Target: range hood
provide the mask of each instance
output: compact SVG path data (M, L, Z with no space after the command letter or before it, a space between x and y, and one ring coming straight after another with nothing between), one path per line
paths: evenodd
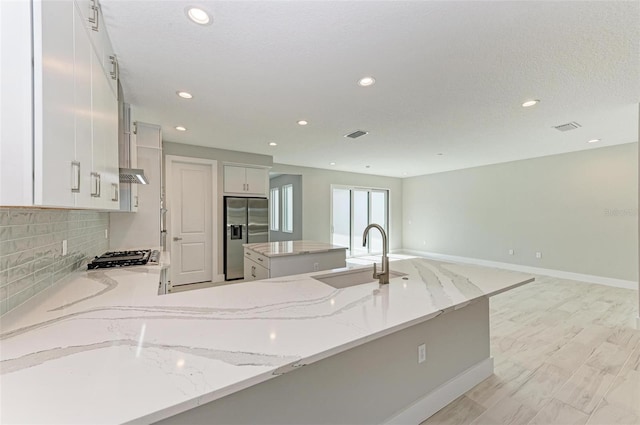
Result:
M144 170L140 169L128 168L119 168L119 181L122 183L147 184L148 184L148 180L144 174Z
M144 170L136 168L131 168L131 139L131 109L129 104L124 102L123 98L122 87L118 81L119 131L119 180L121 183L144 184L149 184L148 180L144 174Z

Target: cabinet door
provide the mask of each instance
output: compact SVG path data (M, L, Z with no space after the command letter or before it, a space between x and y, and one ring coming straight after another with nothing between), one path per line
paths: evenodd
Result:
M246 281L251 281L256 280L256 273L255 271L258 266L256 263L246 258L244 260L244 269L243 280Z
M109 85L112 91L116 96L117 100L117 90L118 69L117 58L114 51L104 22L102 13L99 13L99 19L100 25L98 33L103 55L103 67L107 76Z
M266 268L260 265L256 265L255 272L255 276L256 274L255 280L258 280L267 279L270 277L269 273L269 269Z
M244 258L244 281L249 281L267 279L269 278L269 269L247 258Z
M107 187L107 143L109 138L108 126L109 102L108 98L110 90L100 62L95 52L92 56L92 144L93 152L91 169L86 171L90 173L91 185L92 207L98 209L108 208L108 201L109 191Z
M85 19L76 4L75 10L74 25L75 65L74 81L75 111L75 159L78 164L80 177L79 190L76 194L76 206L87 208L92 206L90 173L93 166L92 133L92 120L91 116L92 106L92 62L93 50L87 32Z
M224 192L233 193L245 193L246 181L245 167L225 165L224 168Z
M71 189L75 151L74 58L74 6L71 0L64 1L34 1L34 176L34 204L39 205L71 207L75 206L75 195Z
M107 192L105 199L106 208L112 210L119 210L120 206L119 197L119 166L118 143L118 104L116 94L112 89L110 81L108 77L104 82L106 91L104 102L104 141L105 145L104 172L106 176L105 180Z
M267 192L267 170L260 168L246 168L246 192L253 194L260 195L265 195Z

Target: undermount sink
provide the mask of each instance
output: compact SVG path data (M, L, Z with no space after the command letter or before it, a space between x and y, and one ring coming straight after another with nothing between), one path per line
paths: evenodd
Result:
M367 268L365 269L361 269L344 271L312 276L312 278L333 287L338 289L368 283L376 282L379 280L373 277L373 268ZM390 271L389 279L390 279L407 275L404 273Z

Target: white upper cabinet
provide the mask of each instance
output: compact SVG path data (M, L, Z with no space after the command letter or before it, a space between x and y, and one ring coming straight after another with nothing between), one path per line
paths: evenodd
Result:
M33 49L33 65L30 69L33 80L33 109L22 106L21 114L32 114L33 130L31 137L24 137L28 134L25 130L20 141L3 137L0 141L0 149L3 153L2 163L18 162L21 176L32 174L31 187L27 187L29 195L16 193L25 190L25 184L13 191L3 180L0 195L0 205L64 207L110 210L119 209L118 132L117 98L113 79L104 66L101 50L96 48L96 37L90 36L90 27L81 9L91 2L68 0L33 0L33 21L21 22L20 29L31 26ZM32 148L19 151L14 147L18 144ZM3 27L2 38L15 34L4 31ZM16 49L22 49L29 46L17 43ZM2 127L10 125L3 116ZM112 49L110 44L102 51Z
M73 164L75 158L74 39L74 6L72 1L44 1L34 3L34 140L34 204L53 206L75 206L75 196L71 186L72 180L78 176Z
M114 94L117 94L117 87L118 71L117 58L113 50L109 36L104 21L100 5L97 0L75 0L84 24L99 61L109 79L109 84Z
M255 195L266 196L268 185L268 168L247 167L236 165L224 165L224 192L227 193L249 195Z

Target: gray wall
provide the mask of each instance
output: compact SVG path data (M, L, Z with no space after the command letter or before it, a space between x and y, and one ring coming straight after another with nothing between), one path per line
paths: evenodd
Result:
M377 424L386 422L452 378L489 358L489 300L482 297L476 302L458 310L450 311L437 317L307 365L230 395L160 421L156 424L299 424ZM426 362L417 364L417 346L426 343ZM424 420L435 412L424 412Z
M303 236L302 227L303 229L303 222L302 207L303 203L302 176L298 175L285 174L270 178L270 188L280 187L290 184L293 186L293 199L294 203L293 208L293 233L287 233L280 231L270 231L270 241L279 241L302 240ZM280 202L282 206L282 189L280 190ZM280 217L282 217L282 207L280 209Z
M304 196L303 201L303 239L330 243L331 191L331 184L360 186L361 187L389 189L389 204L390 208L389 217L389 244L391 250L402 248L402 201L403 197L402 190L402 180L398 178L387 177L364 174L334 171L329 170L278 164L274 164L272 171L285 174L297 174L302 175L302 184Z
M0 209L0 314L6 313L86 264L86 261L108 250L108 240L105 236L105 229L108 229L109 219L108 213L97 212L14 208L16 209ZM62 242L65 238L68 242L68 254L62 257Z
M634 281L638 278L638 143L632 143L577 152L404 179L403 183L404 247L408 249L503 262ZM542 259L535 259L536 250L542 253ZM508 255L508 249L515 249L515 256Z
M270 167L273 163L272 156L258 154L234 151L207 147L183 144L163 140L163 151L164 155L174 155L199 158L212 159L227 162L232 162L244 164L250 164Z

